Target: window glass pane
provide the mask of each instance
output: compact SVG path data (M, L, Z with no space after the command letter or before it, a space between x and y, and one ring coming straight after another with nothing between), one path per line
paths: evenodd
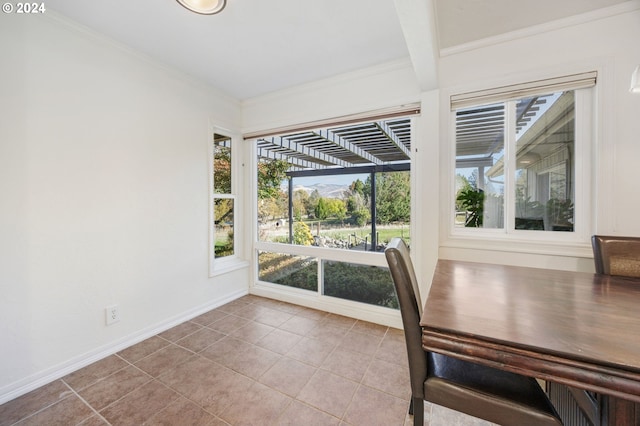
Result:
M260 240L267 241L345 249L371 249L371 229L370 196L371 192L370 174L352 174L330 175L320 174L316 176L299 177L283 180L281 189L277 196L261 201ZM291 211L293 222L290 230L288 219L289 211L289 184L293 185L291 189L292 196Z
M461 227L490 228L504 228L504 166L503 162L505 138L505 104L500 103L456 110L456 150L455 225Z
M215 194L231 194L231 138L216 133L214 136L214 163L213 168L214 172L213 177L213 186Z
M410 183L411 123L410 118L395 118L384 121L353 124L268 137L257 140L258 170L258 237L260 241L356 250L382 251L386 243L394 236L409 238L410 218Z
M309 257L278 253L260 251L258 255L259 280L316 292L318 287L317 265L317 261L314 257Z
M574 129L575 125L574 114L574 91L568 91L533 97L518 100L516 106L516 196L515 229L558 231L573 231L574 225L573 209L574 199Z
M215 238L214 247L215 258L226 257L234 254L234 200L231 198L214 198L214 234Z
M286 173L290 166L289 163L281 159L276 159L260 158L259 155L257 166L257 198L258 232L258 240L262 241L277 242L289 242L288 207L288 193Z
M324 280L324 294L327 295L364 303L398 309L398 303L395 291L388 268L324 260L323 264Z
M374 241L372 232L375 232L376 250L381 251L393 237L403 237L408 243L410 226L410 171L376 173L375 181L376 195L376 226L372 228L372 179L371 174L349 174L329 176L321 175L314 177L296 177L291 179L293 197L291 208L293 219L291 240L288 218L288 190L289 180L283 180L277 191L273 191L273 196L259 200L259 239L263 241L309 245L342 249L372 250Z
M395 237L400 237L404 239L407 244L410 244L410 238L409 234L410 224L411 200L410 195L410 171L404 172L389 172L376 174L376 240L379 247L378 250L382 250L391 239Z

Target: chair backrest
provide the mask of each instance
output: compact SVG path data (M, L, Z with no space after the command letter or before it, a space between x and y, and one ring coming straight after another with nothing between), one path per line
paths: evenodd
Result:
M409 364L410 376L413 397L419 397L424 398L424 382L427 376L427 354L422 347L422 330L419 323L422 313L422 307L418 284L412 262L409 254L409 250L403 240L399 238L393 238L385 250L385 254L395 288L399 303L404 329Z
M592 238L592 244L596 273L608 275L615 275L633 277L640 277L640 237L628 237L608 236L594 235Z

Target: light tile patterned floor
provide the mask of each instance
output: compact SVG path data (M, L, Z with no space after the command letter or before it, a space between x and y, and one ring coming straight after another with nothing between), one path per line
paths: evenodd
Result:
M256 296L245 296L95 363L21 397L0 406L0 425L173 425L368 425L400 426L412 424L412 418L406 414L410 395L406 354L402 331ZM490 425L485 422L427 403L425 407L425 426Z

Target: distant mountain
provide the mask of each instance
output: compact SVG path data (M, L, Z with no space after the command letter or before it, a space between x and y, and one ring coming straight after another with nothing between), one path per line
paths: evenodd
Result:
M310 194L316 189L322 197L329 198L336 198L340 199L344 198L344 192L349 190L349 185L327 184L320 183L316 184L307 186L299 185L294 185L294 192L298 190L303 190Z

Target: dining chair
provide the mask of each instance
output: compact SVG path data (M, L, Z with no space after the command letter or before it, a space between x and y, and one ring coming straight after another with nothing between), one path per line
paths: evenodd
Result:
M534 378L527 377L424 350L422 346L422 330L419 323L422 313L422 306L418 284L407 246L401 238L393 238L385 250L385 254L399 301L409 363L410 383L412 395L408 413L413 414L414 426L422 426L424 421L424 400L479 418L498 424L518 426L527 425L562 425L561 421L542 389Z
M592 245L594 257L595 269L597 274L614 275L640 278L640 237L626 237L612 236L592 235Z
M640 278L640 237L630 237L593 235L591 239L596 273L606 275L615 275ZM596 426L600 425L603 412L601 396L596 393L560 384L548 382L547 386L550 397L560 413L567 418L580 418L585 419L585 424L590 424Z

